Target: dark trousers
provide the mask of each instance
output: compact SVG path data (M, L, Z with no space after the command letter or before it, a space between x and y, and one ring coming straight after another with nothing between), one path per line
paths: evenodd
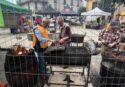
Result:
M46 75L45 68L45 64L43 51L38 51L37 49L36 53L38 64L39 69L38 67L39 73L39 78L41 86L42 87L44 87L45 81L45 73Z

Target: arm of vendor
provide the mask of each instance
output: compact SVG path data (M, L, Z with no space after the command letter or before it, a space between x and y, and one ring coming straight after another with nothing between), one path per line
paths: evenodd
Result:
M115 38L113 42L112 40L111 44L110 42L109 45L111 47L118 45L120 42L120 36L121 36L119 31L118 30L113 38Z
M110 47L113 47L119 44L120 40L120 32L118 31L117 30L114 34L112 31L104 30L99 34L99 40L100 40L102 44L106 44Z
M39 29L35 29L34 31L36 36L38 40L39 41L44 43L48 41L48 39L43 37L42 36Z
M48 41L50 42L54 42L50 39L46 38L42 37L42 36L39 29L35 29L34 32L38 40L39 41L44 43Z
M61 35L64 37L60 37L60 41L58 42L63 43L64 41L68 41L69 40L71 35L71 31L69 26L66 26L66 28L64 34L62 33L64 32L60 32L64 35Z
M71 34L70 27L68 25L66 28L64 37L61 38L64 40L64 41L70 38Z

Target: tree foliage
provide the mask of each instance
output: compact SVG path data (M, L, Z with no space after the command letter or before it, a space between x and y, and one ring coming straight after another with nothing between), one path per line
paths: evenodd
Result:
M111 6L112 0L100 0L99 7L101 9L104 11L109 12L111 12Z
M79 7L78 12L80 15L81 13L86 11L86 8L84 7Z
M125 0L100 0L99 7L101 9L108 12L112 12L115 8L114 8L116 4L116 3L120 5L123 4L125 5Z
M116 9L120 6L121 6L121 4L125 5L125 0L100 0L99 7L101 9L107 12L109 12L113 14Z

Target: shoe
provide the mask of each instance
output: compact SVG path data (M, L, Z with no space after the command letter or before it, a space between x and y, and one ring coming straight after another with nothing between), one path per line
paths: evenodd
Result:
M64 69L67 69L69 67L67 66L63 66Z
M44 87L45 83L45 76L41 76L40 79L40 87Z

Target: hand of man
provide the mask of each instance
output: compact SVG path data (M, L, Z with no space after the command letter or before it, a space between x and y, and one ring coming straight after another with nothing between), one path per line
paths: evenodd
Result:
M59 41L60 44L64 43L64 41L65 40L61 39Z
M48 41L54 43L56 41L49 39L48 40Z
M109 44L109 47L113 47L115 45L113 44Z
M102 44L107 42L104 41L106 40L102 40L101 42Z

